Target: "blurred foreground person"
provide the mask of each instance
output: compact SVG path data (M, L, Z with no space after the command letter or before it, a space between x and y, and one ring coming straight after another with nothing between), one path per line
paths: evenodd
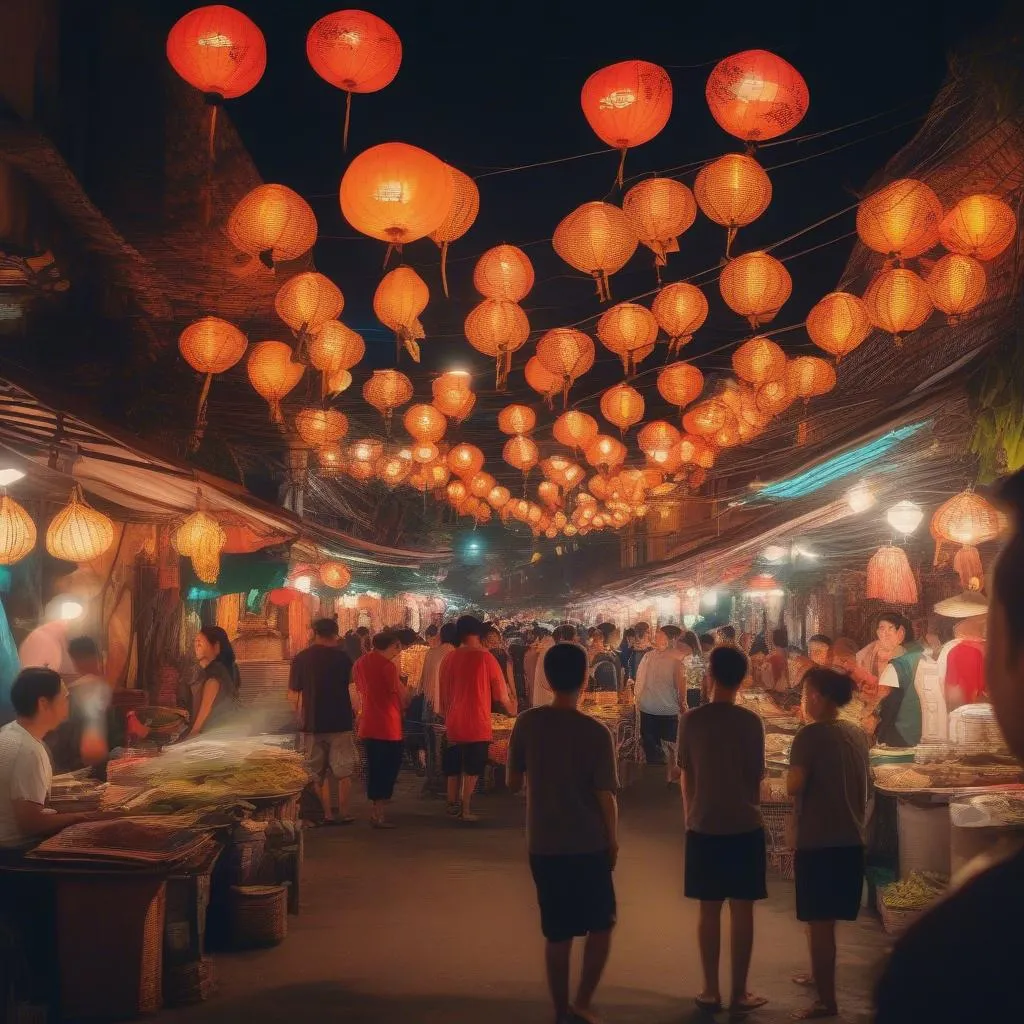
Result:
M610 953L611 935L616 919L616 900L612 876L618 856L616 763L612 736L604 725L576 709L587 675L587 652L575 643L559 642L546 653L543 664L554 696L550 705L525 711L516 722L509 744L509 787L517 793L526 779L530 866L536 886L546 947L547 978L558 1024L574 1021L597 1021L590 1006ZM570 964L573 938L586 936L580 981L574 1002L569 1003Z
M1021 923L1024 919L1024 850L984 871L927 913L898 940L876 994L877 1024L904 1024L912 1020L940 1024L989 1021L1018 1021L1022 1019L1020 981ZM1024 513L1024 472L1018 472L1003 483L1000 496L1002 506L1011 517L1014 530L995 567L988 617L985 681L998 723L1013 754L1024 763Z
M72 639L67 647L78 678L69 684L69 712L67 720L48 736L46 742L52 755L54 770L59 774L102 765L108 759L110 747L118 745L119 739L112 740L112 717L111 708L113 689L102 675L102 659L96 643L89 637L83 636Z
M856 921L861 905L865 858L865 820L870 781L868 742L860 726L839 719L840 709L850 701L855 687L849 676L821 666L808 670L803 678L809 722L793 739L786 789L796 800L796 842L795 869L797 918L807 925L812 974L794 976L795 983L816 989L818 998L810 1007L793 1015L795 1019L818 1019L837 1015L835 976L836 959L835 928L836 920Z

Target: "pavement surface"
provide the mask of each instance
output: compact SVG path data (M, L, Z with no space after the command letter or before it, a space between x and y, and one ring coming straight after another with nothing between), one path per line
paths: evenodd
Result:
M216 956L220 992L205 1004L162 1013L159 1022L190 1022L346 1021L355 1024L520 1024L552 1020L543 977L542 941L522 829L523 801L501 793L483 797L476 808L486 820L467 826L445 817L443 801L420 797L417 781L403 778L393 809L394 831L374 831L365 822L365 806L357 805L361 820L354 826L308 832L301 913L288 919L289 934L282 946L262 951ZM711 1019L694 1010L693 997L700 987L695 904L682 898L682 827L678 791L666 788L663 775L653 769L621 795L621 854L616 876L620 915L611 958L597 1001L606 1024L678 1024ZM770 899L758 906L750 990L769 997L769 1006L744 1018L754 1024L777 1024L809 1001L806 993L791 983L791 974L807 969L804 934L795 917L792 883L770 876ZM870 991L887 943L875 917L865 910L859 922L839 925L839 999L842 1021L855 1024L870 1021ZM727 971L728 927L723 933L723 969Z

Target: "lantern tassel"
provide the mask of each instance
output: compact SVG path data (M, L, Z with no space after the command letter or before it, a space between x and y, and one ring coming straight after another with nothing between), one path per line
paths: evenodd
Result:
M272 399L269 403L270 422L280 425L284 422L283 417L280 400L276 399Z
M730 258L732 245L737 235L737 226L728 226L727 233L725 255L727 259Z
M627 147L622 147L620 150L620 157L615 184L617 188L622 188L624 184L624 167L627 151Z
M195 426L189 442L189 451L193 452L198 450L202 441L207 423L206 413L207 401L212 381L213 374L206 374L198 402Z
M446 241L441 244L441 275L443 291L446 298L450 298L446 270L447 256L449 243Z
M343 127L343 152L347 153L352 97L351 91L346 91L346 99L344 120Z

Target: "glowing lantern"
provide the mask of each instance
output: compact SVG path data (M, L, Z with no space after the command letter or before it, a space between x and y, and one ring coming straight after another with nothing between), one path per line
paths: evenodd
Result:
M373 463L383 455L383 444L379 441L371 439L363 439L350 444L348 454L349 460L353 462Z
M601 412L605 419L623 432L643 418L645 407L644 399L639 392L628 384L620 383L608 389L602 396L600 403Z
M624 213L617 206L595 201L580 206L561 221L554 231L553 246L557 255L573 268L594 277L600 302L611 300L608 278L624 266L635 252L638 241Z
M727 428L733 431L738 429L736 417L726 404L716 399L707 399L692 406L682 419L685 432L708 439L713 438L715 434Z
M790 296L792 289L792 280L784 265L777 259L763 252L750 252L730 260L722 270L719 284L724 301L735 312L747 318L754 329L773 319Z
M422 466L434 463L440 456L440 449L435 443L427 441L423 441L414 443L410 450L411 459Z
M519 302L529 293L534 283L534 272L530 260L522 250L512 245L501 244L486 251L478 260L474 272L474 285L479 293L486 298L515 302Z
M304 373L305 367L292 361L293 350L286 344L276 341L263 341L254 345L250 351L247 362L247 373L254 390L268 402L271 422L278 424L283 422L281 401L298 383Z
M679 456L682 464L697 467L703 469L709 469L713 467L715 459L715 451L701 436L687 434L682 436L679 446Z
M504 408L499 412L497 420L499 430L506 435L528 434L536 424L536 414L529 406L518 404L512 404Z
M189 365L205 377L201 390L197 409L195 429L189 446L193 451L199 447L206 423L206 406L213 375L225 372L237 364L245 353L248 343L243 333L227 321L214 317L204 317L185 328L179 338L179 350Z
M481 502L476 507L473 512L473 516L478 524L483 524L489 522L493 515L491 509L485 504Z
M480 205L479 191L473 179L449 164L448 168L453 180L452 198L445 218L441 225L430 233L430 237L441 249L441 272L444 295L449 296L446 266L448 249L450 243L464 236L472 226L478 216Z
M446 491L446 496L450 504L456 507L469 497L468 488L464 482L460 480L453 480L447 484Z
M447 428L447 421L442 413L432 405L424 404L415 404L406 411L403 420L403 425L411 437L417 441L436 443L442 439Z
M529 337L530 327L526 314L518 304L507 300L485 299L471 310L465 321L464 329L467 339L474 348L496 360L496 386L498 390L504 390L511 367L512 354L524 345Z
M340 189L341 210L348 223L359 232L398 247L431 234L443 225L450 208L454 189L453 177L447 165L427 151L400 142L392 142L374 146L356 156L348 166L342 178Z
M545 333L538 342L536 357L547 371L556 377L562 390L564 403L567 403L568 392L575 380L593 366L595 355L595 346L591 338L582 332L569 328L556 328Z
M644 425L637 435L637 446L652 463L663 464L669 461L671 453L677 450L681 437L679 430L670 423L663 420L655 420Z
M960 199L939 225L939 238L943 245L952 252L984 261L994 259L1008 247L1016 236L1017 227L1015 214L1009 205L997 196L986 194L974 194Z
M482 471L474 474L469 482L468 487L470 494L478 498L485 499L490 492L496 485L496 479L490 474Z
M684 361L678 361L664 367L659 373L657 380L657 387L660 394L668 403L681 409L698 398L704 388L704 378L702 372L696 367Z
M695 199L702 212L712 221L727 228L726 254L728 255L739 228L749 225L764 213L772 199L772 185L767 173L752 156L741 154L728 154L706 165L698 172L694 186Z
M920 506L908 500L904 500L890 507L886 512L886 519L891 528L907 537L914 533L920 525L923 518L923 512Z
M194 573L200 581L209 584L216 583L220 569L220 555L227 542L227 535L216 519L201 510L197 511L185 519L175 535L175 546L180 554L190 559Z
M346 416L338 410L330 409L307 408L300 411L296 416L295 425L300 438L310 447L316 449L338 443L348 432L348 421Z
M332 320L325 323L309 344L308 351L310 361L313 366L327 375L333 375L343 370L348 370L357 365L365 355L366 349L362 336L339 321Z
M870 487L864 482L860 482L849 489L846 493L847 502L851 510L854 514L858 514L874 506L876 499L874 494Z
M114 542L114 524L110 518L94 509L85 501L80 486L76 484L72 491L69 504L56 515L48 527L45 540L46 549L52 556L67 561L79 563L90 561L103 555Z
M914 605L918 600L918 591L916 581L905 552L902 548L891 545L887 545L878 549L868 562L865 595L868 599L878 599L890 604Z
M520 435L509 438L503 448L503 460L514 468L518 469L527 475L532 467L536 465L539 459L539 452L536 444L528 437Z
M447 457L447 464L451 472L465 481L481 470L484 463L484 455L478 447L465 443L461 443L451 449Z
M328 588L336 590L343 590L348 586L352 578L351 572L344 563L332 560L322 563L319 568L320 581Z
M702 326L708 316L708 303L702 291L694 285L683 282L668 284L660 289L654 300L651 310L659 327L668 334L670 352L675 353L692 339L693 334Z
M508 488L499 485L491 489L486 498L487 502L496 510L503 508L511 499L511 494Z
M168 60L179 76L214 102L238 97L250 91L260 81L266 66L266 44L260 29L243 13L225 5L211 5L192 10L177 21L169 33L166 46Z
M555 440L568 447L578 450L585 450L597 436L600 431L597 422L591 415L575 410L569 410L560 415L553 424L552 432Z
M562 387L563 382L561 377L551 372L541 361L538 356L533 356L527 361L524 371L526 382L529 387L544 397L550 409L553 397Z
M785 369L789 389L793 396L808 402L811 398L821 396L833 390L836 384L836 374L832 365L822 358L813 356L798 356L789 362Z
M344 307L344 298L340 289L324 275L314 272L305 272L292 277L281 286L275 297L275 310L282 320L299 336L314 335L321 331L327 322L337 320Z
M441 463L436 462L422 466L419 472L409 477L409 484L421 492L432 491L438 491L448 483L450 476L448 468Z
M780 414L791 406L796 397L789 385L788 379L769 381L757 388L756 395L756 404L758 409L767 416L775 416Z
M345 461L344 454L340 445L329 445L319 449L316 453L320 476L328 479L340 477L345 468Z
M279 184L265 184L255 188L242 198L229 216L226 229L229 240L241 251L259 259L266 266L272 269L276 263L297 259L311 249L317 238L317 224L315 216L308 203L291 189Z
M984 266L976 258L949 252L935 263L926 280L929 296L935 307L945 314L949 323L953 324L978 307L984 299L987 285Z
M378 285L374 295L373 307L378 320L394 332L396 339L396 359L400 354L399 342L403 345L415 362L420 362L420 349L419 340L425 337L424 327L418 318L429 302L429 291L426 284L414 269L406 266L399 266L385 275Z
M751 384L758 386L770 380L780 379L786 371L786 355L779 345L765 337L755 337L741 344L733 353L732 364L737 377Z
M913 179L897 179L861 201L856 218L857 233L863 243L871 249L884 255L904 259L917 256L931 249L938 241L939 225L943 218L942 205L934 192L926 183Z
M926 284L917 274L908 269L896 267L880 271L870 283L863 299L873 325L893 335L894 340L898 346L905 335L919 328L929 317L933 308Z
M706 86L706 99L714 120L729 134L749 142L761 142L775 138L791 130L802 120L809 106L809 94L805 81L796 69L781 57L765 50L748 50L723 59L713 69Z
M658 324L651 311L635 303L623 302L608 309L600 318L597 325L598 338L607 349L620 356L627 379L634 374L636 365L653 352L658 331Z
M471 389L471 377L466 371L450 371L442 374L432 382L433 405L446 416L460 422L468 416L475 404L476 399Z
M348 462L347 469L348 474L354 479L363 482L370 480L375 476L375 464L380 454L375 454L373 459L363 458L350 458ZM383 447L378 445L378 449Z
M402 452L382 456L374 466L375 476L389 488L393 488L405 482L412 472L413 464L411 459L404 457Z
M626 447L619 441L613 437L601 434L593 441L586 451L586 458L588 463L595 468L605 473L622 464L625 460L628 453Z
M993 540L1003 532L1004 523L998 511L987 501L968 487L939 506L931 519L931 532L938 539L962 545L976 545Z
M821 349L835 357L837 362L859 346L867 337L871 330L871 321L867 307L863 300L857 296L846 292L833 292L825 296L812 308L807 317L806 328L811 341Z
M735 381L726 380L717 398L730 408L737 419L740 438L745 441L757 436L767 424L769 417L758 408L756 401L756 391L751 387L742 385ZM782 372L785 374L785 366Z
M665 126L672 109L672 84L667 72L658 65L640 60L630 60L611 65L594 72L585 82L581 95L581 107L590 127L603 142L621 153L617 184L621 185L626 149L651 141Z
M656 267L667 265L667 253L679 252L678 237L691 227L696 217L696 205L693 194L687 186L671 178L651 178L643 180L628 190L623 199L623 211L639 241L654 253Z
M386 369L382 370L374 370L372 376L364 385L362 391L364 399L382 414L388 431L394 410L409 402L413 394L413 385L407 376L397 370Z
M390 84L398 73L402 57L402 45L397 33L386 22L372 14L361 10L344 10L324 16L314 24L307 35L306 50L308 60L315 72L329 84L346 92L346 105L343 133L343 147L347 149L352 93L374 93Z
M329 374L325 374L324 379L324 385L323 389L325 397L336 395L341 393L349 388L353 381L351 373L347 370L342 369Z

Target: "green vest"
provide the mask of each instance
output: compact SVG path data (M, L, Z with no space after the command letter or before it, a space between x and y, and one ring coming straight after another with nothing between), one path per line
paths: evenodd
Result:
M922 645L915 643L907 645L906 653L893 660L890 664L894 667L899 681L901 698L893 726L906 746L915 746L920 742L922 733L922 711L919 697L915 684L916 673L923 653Z

